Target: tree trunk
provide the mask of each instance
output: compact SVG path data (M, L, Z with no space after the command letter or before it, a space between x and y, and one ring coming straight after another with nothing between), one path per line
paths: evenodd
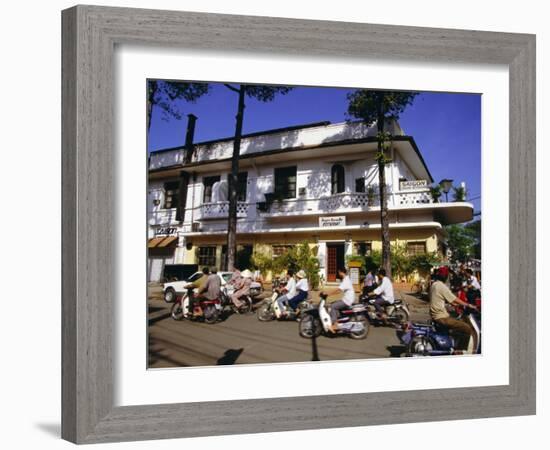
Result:
M391 252L388 209L386 185L385 168L385 157L384 140L379 138L378 141L378 150L379 156L378 160L379 180L380 214L381 220L382 256L382 266L385 270L387 275L391 280ZM384 131L384 122L385 118L380 100L379 104L377 124L378 132L382 137Z
M150 128L152 113L154 97L158 87L157 85L158 81L149 81L148 87L147 104L147 131L149 132Z
M235 271L235 266L237 242L236 236L237 218L237 189L239 166L240 150L245 104L245 87L240 84L238 98L238 109L236 117L236 123L232 158L231 165L231 172L229 176L228 194L229 198L228 225L227 250L227 266L229 271Z

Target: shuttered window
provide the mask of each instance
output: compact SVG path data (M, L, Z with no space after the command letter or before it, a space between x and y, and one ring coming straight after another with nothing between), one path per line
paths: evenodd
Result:
M284 199L296 198L297 166L291 166L293 167L276 168L274 172L275 182L275 197Z
M407 253L410 255L416 255L426 253L426 242L422 241L417 241L419 242L407 242Z
M179 181L173 181L164 183L164 208L169 209L178 207L179 195Z

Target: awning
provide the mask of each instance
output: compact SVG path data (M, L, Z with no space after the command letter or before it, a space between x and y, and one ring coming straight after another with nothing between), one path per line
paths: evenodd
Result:
M148 240L148 248L153 248L155 247L166 238L164 237L156 237Z
M156 237L148 240L148 248L164 248L169 246L177 241L177 236L162 236L160 237Z
M167 247L174 243L177 239L177 236L170 236L165 238L158 245L157 243L157 247Z

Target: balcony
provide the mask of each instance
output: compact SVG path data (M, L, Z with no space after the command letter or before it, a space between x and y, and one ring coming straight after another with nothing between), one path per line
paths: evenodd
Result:
M224 219L228 218L229 208L229 201L224 201L222 202L208 203L204 203L198 207L199 216L196 219L203 220L220 219ZM237 202L237 218L243 218L247 216L249 209L249 204L245 202Z
M161 209L154 211L149 212L149 225L154 226L162 226L178 224L179 223L176 218L177 211L175 207L170 209Z
M346 192L316 199L299 198L275 201L259 214L266 219L286 218L308 215L365 213L379 211L380 205L378 194L373 198L366 193ZM419 190L388 193L388 210L397 212L414 211L425 213L429 212L434 219L442 224L461 223L473 219L473 205L466 202L455 202L435 203L428 189L420 189Z

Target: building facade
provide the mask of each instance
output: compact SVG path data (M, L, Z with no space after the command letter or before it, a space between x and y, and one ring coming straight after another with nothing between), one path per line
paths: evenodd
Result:
M380 209L378 195L378 166L375 159L377 148L376 125L370 127L361 122L331 124L324 122L297 127L292 127L244 136L241 145L238 185L237 236L240 254L248 255L259 252L275 257L291 246L306 241L317 246L322 277L329 282L335 279L337 267L344 265L346 255L363 254L381 248ZM228 203L227 198L233 139L225 139L193 144L188 129L187 146L152 152L149 158L148 208L149 252L149 281L157 281L161 279L164 264L171 263L209 265L224 268L227 234ZM409 252L444 252L441 229L444 225L469 221L473 215L473 205L466 202L435 203L428 188L434 181L412 136L405 135L396 121L389 121L386 125L394 137L388 152L391 160L386 166L386 174L391 240L406 246Z

